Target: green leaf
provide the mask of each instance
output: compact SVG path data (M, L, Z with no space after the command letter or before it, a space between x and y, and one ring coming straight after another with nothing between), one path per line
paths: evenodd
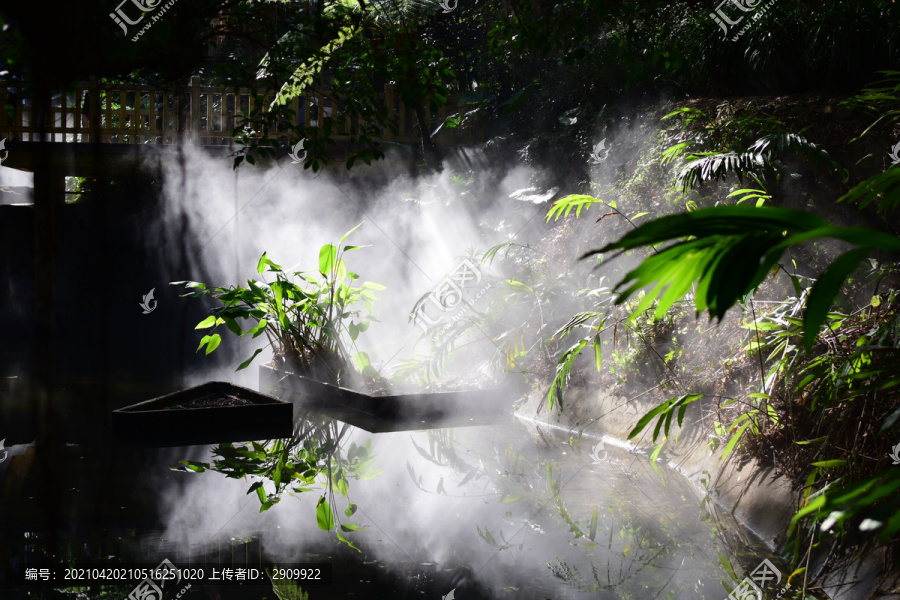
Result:
M362 223L360 223L342 236L339 241L339 244L343 243L346 239L360 227L361 227ZM349 246L348 249L350 249Z
M744 432L752 423L749 419L746 423L744 423L732 437L724 449L722 459L725 460L731 452L737 443L740 439Z
M813 462L809 464L812 466L824 468L831 468L843 466L847 464L848 460L827 460L825 461Z
M207 335L202 338L200 344L197 349L198 351L205 346L207 347L206 353L204 354L208 355L217 348L221 341L221 336L218 334L214 334L212 335Z
M242 363L237 367L236 372L247 368L256 357L257 355L261 353L263 349L261 348L255 351L252 356Z
M223 321L230 331L232 331L236 335L240 337L244 336L244 332L234 318L225 316L227 317L222 317Z
M796 441L795 444L800 445L807 445L811 444L820 443L827 440L828 436L827 435L818 438L807 440L800 441Z
M900 407L899 407L891 413L885 420L879 430L879 435L884 432L891 428L900 418Z
M258 262L257 267L257 273L261 275L263 274L268 261L267 257L267 253L264 252L261 256Z
M584 338L566 350L559 359L556 368L556 373L549 389L547 398L548 402L548 407L551 411L557 401L561 409L564 389L575 360L580 353L587 345L590 341L590 338Z
M215 315L211 315L206 318L197 325L194 329L203 329L213 327L216 323L217 319Z
M252 329L248 330L245 334L251 334L255 338L262 334L268 323L266 319L260 319L258 325Z
M260 507L259 512L261 513L266 511L279 502L281 498L275 497L264 502Z
M599 334L595 336L592 344L595 356L595 365L598 373L601 372L602 358L602 347L600 338Z
M318 502L316 510L318 527L323 530L328 531L335 528L335 524L331 508L327 500L325 495L323 495Z
M206 355L208 355L216 349L220 345L221 341L221 336L218 334L214 334L211 336L205 336L210 339L208 339L207 347L206 351Z
M345 508L344 514L349 518L352 517L355 513L357 511L358 507L355 503L351 502L350 501L349 506L346 510Z
M835 298L847 277L858 267L860 263L870 252L870 248L864 247L847 252L834 261L818 279L813 286L806 304L806 309L804 317L804 345L808 351L815 343L820 328L824 322Z
M321 247L319 255L319 272L324 276L330 276L334 268L338 252L338 248L331 244L326 244Z
M358 352L353 358L355 364L360 372L363 372L367 367L371 367L370 359L367 353L363 352Z
M674 399L669 399L645 414L638 422L629 434L627 439L631 439L639 434L654 417L661 412L667 409Z
M886 528L881 533L879 537L879 542L883 544L892 538L900 529L900 511L897 511L890 519Z
M192 461L181 460L180 463L184 465L183 469L189 470L193 472L203 472L211 466L207 463Z
M346 544L350 547L360 552L359 548L342 535L340 531L336 531L336 534L339 540Z

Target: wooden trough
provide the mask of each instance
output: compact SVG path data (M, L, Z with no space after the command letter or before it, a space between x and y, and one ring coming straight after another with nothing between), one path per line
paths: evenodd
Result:
M288 372L276 370L271 365L260 365L260 389L291 402L294 406L296 417L304 410L310 410L344 422L373 433L490 424L511 413L511 404L519 395L512 389L498 389L375 396L321 382Z
M228 382L210 382L198 386L135 404L113 411L112 416L113 439L116 447L158 447L196 445L281 438L291 437L293 430L291 403ZM197 403L202 407L189 407Z

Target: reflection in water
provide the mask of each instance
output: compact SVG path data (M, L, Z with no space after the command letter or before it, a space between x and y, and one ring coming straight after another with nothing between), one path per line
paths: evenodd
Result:
M308 412L295 422L293 436L264 443L255 442L239 445L228 443L221 444L212 449L212 453L219 458L211 463L185 460L175 469L199 473L210 470L224 474L229 478L253 481L246 493L255 493L260 502L260 512L264 512L280 502L283 495L315 491L318 485L325 489L317 503L315 516L318 527L326 531L335 531L338 540L358 550L341 532L359 531L360 527L351 523L341 523L334 491L338 491L343 498L347 498L349 490L348 478L367 479L377 476L380 472L371 468L376 458L371 452L371 441L359 446L355 442L343 443L351 426L332 419L317 417ZM349 518L355 514L358 506L348 500L343 512Z
M196 584L185 597L230 600L293 597L327 598L372 597L443 598L452 591L456 599L520 598L683 599L720 600L766 555L754 551L743 557L751 541L739 526L697 495L678 473L653 468L646 459L614 449L592 455L588 446L530 434L515 420L491 426L371 435L338 422L308 416L298 421L293 438L260 443L218 445L212 462L184 461L182 467L197 474L168 471L178 458L145 466L140 475L148 480L145 499L156 511L150 525L110 517L88 535L73 534L54 552L78 564L82 555L153 562L168 558L177 565L229 561L240 564L330 563L335 583L327 588L283 583L275 593L272 585L238 588ZM50 550L40 534L25 539L21 531L5 563L21 566ZM71 598L123 598L131 589L98 587L69 590ZM4 598L56 598L50 589L27 588L0 595ZM81 515L73 508L71 520L80 524Z

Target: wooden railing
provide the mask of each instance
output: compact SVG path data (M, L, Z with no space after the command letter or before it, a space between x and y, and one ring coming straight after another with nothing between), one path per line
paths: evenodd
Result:
M54 93L44 108L25 92L25 86L16 82L0 82L0 135L14 141L88 142L92 135L100 135L100 142L118 144L187 144L217 146L233 145L232 130L258 105L250 90L206 87L195 76L187 86L158 87L138 85L99 84L95 81L81 84L67 91ZM332 140L347 141L360 125L356 119L346 115L339 104L325 93L312 93L294 98L289 106L296 121L289 124L301 127L319 127L323 118L332 118ZM381 106L387 106L397 125L397 133L382 127L382 139L404 143L419 143L421 139L413 109L403 104L395 94L392 85L387 85L377 99ZM442 129L434 142L445 145L460 145L480 142L482 137L480 127ZM466 107L451 100L435 115L427 114L433 127L452 114L465 112ZM274 97L274 93L263 94L267 107ZM12 106L12 115L1 108Z

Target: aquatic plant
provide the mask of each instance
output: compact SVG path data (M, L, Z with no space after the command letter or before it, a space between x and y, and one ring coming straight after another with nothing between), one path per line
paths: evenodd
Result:
M223 304L211 310L212 314L197 325L196 329L212 329L201 340L198 350L205 348L207 356L221 344L221 335L215 331L222 325L239 337L250 335L253 339L265 334L273 351L276 364L296 373L306 375L328 383L340 384L351 378L349 364L354 361L364 376L369 377L376 375L365 352L350 353L360 333L366 331L372 319L377 290L386 289L382 285L370 282L352 285L360 276L349 270L343 258L345 252L366 247L345 245L345 241L360 225L345 234L336 245L324 244L319 251L318 269L313 271L296 271L282 268L263 253L257 264L257 272L274 274L276 280L270 283L249 279L246 286L218 287L209 290L204 283L185 281L171 283L192 290L181 297L200 297L209 295ZM238 366L237 371L246 368L263 349L259 347L252 356ZM255 325L246 330L239 324L238 319L250 320ZM351 307L361 301L367 313Z

